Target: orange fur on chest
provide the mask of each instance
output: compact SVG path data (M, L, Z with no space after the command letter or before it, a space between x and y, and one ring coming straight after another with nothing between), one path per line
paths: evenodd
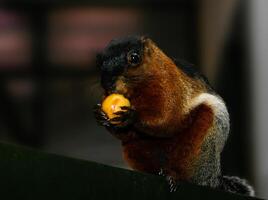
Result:
M145 46L143 62L140 66L131 68L116 82L116 87L117 91L125 95L130 101L132 106L137 113L137 120L129 132L117 134L117 137L122 140L124 160L134 169L141 171L152 173L158 173L162 168L168 176L169 175L179 180L188 180L193 174L195 163L198 159L200 154L202 145L204 141L209 128L212 127L213 119L213 113L210 107L201 104L187 115L189 101L199 94L205 91L205 87L200 82L189 77L175 65L176 64L158 48L153 43L148 41Z
M180 70L178 68L173 61L151 42L147 42L145 49L143 63L137 68L133 68L128 70L127 76L140 76L142 81L135 85L128 88L127 90L131 103L138 114L139 124L139 128L151 135L168 137L174 134L178 129L182 129L183 125L182 123L188 101L198 94L204 91L203 85L196 81L188 77Z
M193 166L194 162L198 160L202 144L203 143L209 128L210 128L213 121L213 114L210 108L204 105L200 105L195 111L190 114L188 121L189 124L188 128L177 134L177 136L170 138L152 138L142 139L142 138L127 142L128 143L123 144L124 151L123 152L124 158L129 165L134 169L151 173L158 173L162 168L169 176L169 174L179 180L188 180L192 175L194 170Z
M181 112L180 114L182 104L180 101L182 100L181 91L179 80L180 74L176 66L161 50L151 47L149 55L145 57L142 65L139 69L135 69L128 73L137 73L142 75L140 76L144 76L143 81L128 90L131 95L131 102L138 114L140 122L144 128L148 128L151 130L146 130L147 132L151 132L157 129L157 134L160 133L161 134L164 132L168 134L173 132L174 126L169 126L170 123L175 124L179 124L181 119L180 120ZM178 117L176 118L172 117L175 115ZM142 70L138 72L137 70Z

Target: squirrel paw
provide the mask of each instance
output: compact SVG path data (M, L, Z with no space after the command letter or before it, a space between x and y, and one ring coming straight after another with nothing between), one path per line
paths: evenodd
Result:
M101 104L97 104L94 108L94 111L95 117L98 123L103 126L107 128L112 129L115 131L123 130L130 126L132 124L133 124L136 118L136 111L133 109L125 106L121 107L121 111L114 113L114 114L118 116L111 119L109 119L109 118L105 112L101 109Z
M178 184L176 180L171 176L169 176L165 174L163 169L161 168L159 172L158 173L159 176L161 176L165 177L168 183L170 192L175 192L177 190Z
M166 176L163 169L161 168L159 172L158 173L159 176L162 176L166 177Z
M166 177L166 178L168 182L169 186L170 192L175 192L177 190L178 184L173 177L169 176Z
M122 106L120 111L113 113L118 116L114 118L113 118L110 120L112 124L118 125L122 127L127 127L132 124L133 124L136 119L136 112L135 110L131 108L126 106Z
M111 125L111 124L108 117L105 112L101 109L101 104L98 104L94 106L94 113L96 120L98 123L99 124L102 126L106 127L110 127Z

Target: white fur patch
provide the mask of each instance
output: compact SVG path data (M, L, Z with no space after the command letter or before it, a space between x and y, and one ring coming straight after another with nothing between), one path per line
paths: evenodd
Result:
M229 117L225 104L221 98L215 95L214 95L207 93L202 93L193 99L190 105L190 108L194 108L198 106L198 105L205 104L211 107L216 115L222 113L224 113L228 115L228 117Z
M190 110L188 111L192 110L198 106L202 104L209 106L212 110L214 114L214 121L213 130L210 131L214 132L214 134L218 136L218 143L217 148L218 146L218 151L222 151L223 147L228 136L229 130L230 129L229 114L226 107L224 102L219 96L207 93L202 93L196 97L191 101L189 106Z

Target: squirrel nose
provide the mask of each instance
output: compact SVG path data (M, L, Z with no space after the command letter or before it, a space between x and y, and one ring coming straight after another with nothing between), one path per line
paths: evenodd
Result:
M116 78L112 76L106 75L104 76L102 76L101 79L101 84L103 88L107 91L113 91L115 90L115 86Z

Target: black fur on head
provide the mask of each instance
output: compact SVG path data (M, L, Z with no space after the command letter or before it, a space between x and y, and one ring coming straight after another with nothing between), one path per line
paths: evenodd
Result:
M101 71L101 83L103 88L107 90L112 90L116 81L118 76L124 73L128 67L134 67L140 64L142 60L143 50L144 46L143 41L143 36L128 36L126 37L112 40L108 45L103 51L103 52L97 55L97 66Z

